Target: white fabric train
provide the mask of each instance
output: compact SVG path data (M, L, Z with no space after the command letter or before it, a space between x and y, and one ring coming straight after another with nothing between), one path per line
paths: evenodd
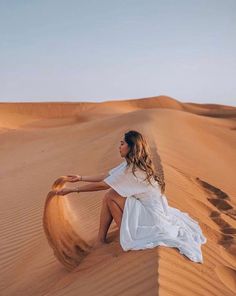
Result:
M124 208L120 230L120 242L121 246L124 251L152 248L158 245L177 248L179 251L193 261L203 263L203 259L201 249L201 244L205 244L207 240L203 234L198 222L191 218L188 214L177 209L169 206L166 196L161 194L160 188L158 182L152 179L153 186L145 180L146 174L139 169L135 171L136 177L133 175L131 167L128 168L126 160L110 170L108 176L103 181L109 185L123 197L127 197Z

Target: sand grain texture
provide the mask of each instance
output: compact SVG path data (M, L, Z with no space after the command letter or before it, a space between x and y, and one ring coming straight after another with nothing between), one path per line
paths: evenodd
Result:
M236 107L207 104L182 103L172 98L163 96L133 100L97 103L1 103L0 107L1 203L0 214L1 226L0 230L1 240L0 261L1 265L0 284L0 296L28 296L121 295L159 295L163 296L194 295L208 295L231 296L235 295L236 252L236 187L235 178L236 156ZM72 174L94 175L105 172L122 161L118 149L120 138L128 129L136 129L144 133L150 143L156 166L160 155L164 171L166 186L166 194L169 204L185 212L198 221L208 240L202 247L204 264L196 264L178 252L176 248L158 247L146 250L123 252L119 244L117 227L113 221L108 236L111 243L83 255L72 247L76 239L79 246L84 245L85 250L93 241L97 235L101 203L105 191L80 193L52 199L48 194L54 181L63 175ZM64 255L51 247L44 230L43 218L45 214L46 196L50 203L47 214L53 223L58 223L56 237L61 243L61 250L67 250ZM77 255L79 265L71 270L67 252ZM64 259L69 264L67 269L62 263ZM68 188L76 185L67 183Z

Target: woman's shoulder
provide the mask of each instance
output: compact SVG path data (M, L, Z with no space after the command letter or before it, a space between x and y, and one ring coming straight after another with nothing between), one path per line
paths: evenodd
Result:
M116 166L114 168L110 169L108 173L111 174L116 173L114 172L120 171L125 167L126 167L127 162L125 161L123 161Z
M136 179L140 182L144 183L148 185L152 185L148 182L147 175L146 171L141 169L138 167L136 167L135 171L134 171ZM158 183L155 179L154 176L152 176L150 177L150 181L154 186L158 185Z

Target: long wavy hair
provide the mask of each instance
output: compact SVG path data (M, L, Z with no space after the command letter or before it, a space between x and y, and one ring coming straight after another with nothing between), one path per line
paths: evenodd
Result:
M150 147L143 135L139 132L134 130L130 130L124 134L124 140L128 145L130 149L126 156L127 165L128 167L132 166L132 172L135 176L136 167L145 172L147 176L145 179L152 185L151 180L152 177L157 181L160 187L162 195L165 190L165 186L163 168L159 157L159 172L156 171L153 162Z

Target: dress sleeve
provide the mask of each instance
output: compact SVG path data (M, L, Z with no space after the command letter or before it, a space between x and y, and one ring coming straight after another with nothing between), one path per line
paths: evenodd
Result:
M128 197L134 195L146 192L148 189L147 185L139 180L140 179L136 178L130 170L125 171L125 163L121 163L120 165L109 171L109 176L104 179L103 181L109 185L111 187L119 194L124 197Z
M120 163L118 166L117 166L113 168L110 170L109 169L109 173L108 171L109 175L113 174L118 171L124 166L125 166L125 162Z

